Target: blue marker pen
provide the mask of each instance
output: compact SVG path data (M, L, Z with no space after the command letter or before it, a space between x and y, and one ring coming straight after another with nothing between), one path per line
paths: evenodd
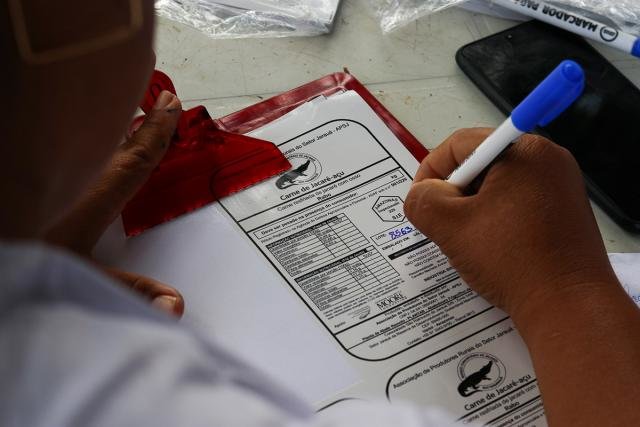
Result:
M448 178L447 182L451 183L459 188L465 188L474 179L511 143L525 133L532 131L537 126L546 126L568 108L583 92L585 85L585 74L580 65L573 61L565 60L514 109L511 116L485 140L476 149Z

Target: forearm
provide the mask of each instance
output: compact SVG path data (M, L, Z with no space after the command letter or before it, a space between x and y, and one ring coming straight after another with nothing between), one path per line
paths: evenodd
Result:
M514 315L514 320L530 350L542 394L547 415L551 426L569 426L640 425L640 411L635 407L640 388L640 311L627 296L616 280L606 283L591 284L565 291L534 304L528 304L526 309Z

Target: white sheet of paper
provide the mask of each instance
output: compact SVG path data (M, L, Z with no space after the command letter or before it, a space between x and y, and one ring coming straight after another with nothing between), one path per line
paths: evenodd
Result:
M640 306L640 253L611 253L609 256L610 261L615 272L623 287L635 303Z
M96 258L108 265L144 274L176 287L183 293L186 301L186 311L183 321L195 326L202 332L311 402L320 402L342 390L361 381L359 374L342 354L341 350L286 286L268 263L249 242L245 241L226 214L215 203L149 230L137 237L126 239L119 219L110 227L97 245L95 252ZM301 113L291 112L288 119L294 118L297 126L303 126L314 117L315 111L308 108L316 102L301 106ZM284 118L278 121L277 133L287 133L291 121Z
M236 230L216 203L148 231L137 237L126 240L120 222L111 226L96 249L96 257L106 264L147 275L175 287L181 291L186 301L186 312L183 320L253 365L262 370L309 402L319 402L360 380L357 373L340 353L337 347L316 322L282 284L281 280L248 243L239 238Z

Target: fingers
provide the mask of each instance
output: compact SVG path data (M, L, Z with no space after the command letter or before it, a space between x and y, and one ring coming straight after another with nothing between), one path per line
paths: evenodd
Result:
M160 95L153 109L145 118L143 123L133 136L119 147L113 159L111 167L106 173L103 179L104 185L112 187L117 183L121 194L129 197L119 197L128 201L147 179L149 175L158 164L166 152L177 125L181 111L181 104L177 97L169 92L163 91Z
M405 214L411 223L418 228L421 232L437 242L439 238L439 232L444 229L455 229L455 223L460 216L468 212L466 206L469 202L468 198L463 197L460 189L440 179L425 179L413 184L407 196L404 206Z
M480 143L486 139L494 129L486 128L472 128L458 130L428 154L420 166L415 177L414 182L418 182L424 179L446 179L456 167L470 155Z
M105 271L119 283L132 290L151 302L151 305L171 315L181 317L184 312L184 300L181 294L175 289L169 286L147 277L114 269L106 269Z
M539 174L544 169L546 178L558 180L556 187L568 184L578 187L583 185L579 166L571 154L564 148L539 135L525 134L519 138L518 142L504 152L494 164L487 171L480 191L481 195L489 195L493 193L505 191L505 184L511 189L515 188L522 182L543 184ZM543 191L549 191L546 187Z
M457 166L469 156L482 141L491 133L493 129L483 128L459 130L452 135L426 157L416 174L413 185L407 197L404 207L405 213L410 222L424 234L439 244L450 238L462 225L470 211L474 198L465 196L460 189L444 181Z
M131 138L119 146L109 166L97 183L89 190L87 194L61 222L48 233L47 240L54 244L62 246L84 255L89 255L93 247L106 228L115 220L126 204L136 193L162 159L174 134L181 111L181 103L175 95L165 91L160 94L153 109L145 118L144 122Z

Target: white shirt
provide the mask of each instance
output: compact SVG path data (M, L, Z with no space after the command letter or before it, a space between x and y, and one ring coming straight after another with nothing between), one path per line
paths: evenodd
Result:
M450 425L439 412L410 406L352 401L337 404L317 414L305 403L232 355L179 322L158 311L128 290L113 282L77 258L41 245L25 244L0 244L0 426L11 427L116 426L120 427L163 426L240 426L244 427L307 426L323 427L364 426L424 427Z

